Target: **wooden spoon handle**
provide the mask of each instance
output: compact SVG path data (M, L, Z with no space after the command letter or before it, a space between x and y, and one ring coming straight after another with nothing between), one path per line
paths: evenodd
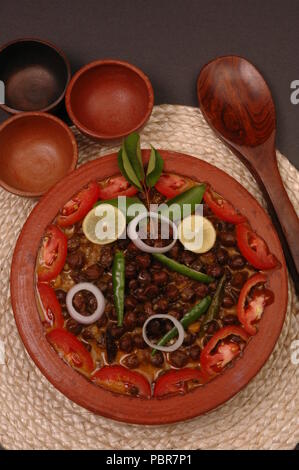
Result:
M267 164L258 165L257 172L254 170L255 177L259 180L260 185L267 203L270 214L275 225L282 244L288 265L290 271L297 289L299 288L298 276L299 268L299 219L284 187L277 165L276 157L271 160L267 158Z

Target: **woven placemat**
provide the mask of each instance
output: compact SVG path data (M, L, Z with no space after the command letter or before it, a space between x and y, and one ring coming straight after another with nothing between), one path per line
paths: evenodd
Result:
M299 308L291 280L289 284L289 302L285 324L275 349L265 366L244 390L220 408L191 421L174 425L150 427L123 424L97 416L71 402L53 387L43 376L26 353L17 331L10 302L9 277L11 258L18 234L35 203L29 199L22 199L0 189L0 287L1 291L0 308L0 338L5 344L5 364L0 366L0 443L8 449L206 449L293 449L299 440L299 367L291 363L291 343L299 337ZM155 107L151 118L142 133L142 143L147 144L152 143L155 147L180 151L200 157L231 174L240 182L265 206L260 192L250 173L214 135L205 122L200 111L190 107L164 105ZM277 152L280 171L289 195L297 211L299 211L299 173L284 156ZM87 139L74 130L79 144L79 164L114 151L117 147L99 145Z

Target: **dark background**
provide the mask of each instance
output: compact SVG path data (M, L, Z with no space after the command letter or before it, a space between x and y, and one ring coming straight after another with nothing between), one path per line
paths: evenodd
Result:
M216 56L228 54L239 54L253 62L263 73L271 88L277 108L278 122L277 147L299 168L299 106L290 103L290 83L299 78L299 0L21 0L0 0L0 44L18 37L35 36L49 40L62 48L70 59L73 72L89 61L101 58L120 58L134 63L147 73L153 83L156 104L166 103L181 104L197 106L196 89L196 78L202 66ZM0 113L0 120L5 118L5 113Z
M150 78L154 87L156 104L167 103L197 106L196 89L196 78L202 66L216 56L230 54L242 55L254 63L263 74L271 88L277 109L278 136L277 147L299 168L299 105L292 105L290 101L290 83L294 80L299 80L299 0L0 0L0 44L19 37L38 37L51 41L64 50L71 63L73 72L89 61L102 58L118 58L130 61L141 68ZM0 120L4 120L6 115L0 112Z

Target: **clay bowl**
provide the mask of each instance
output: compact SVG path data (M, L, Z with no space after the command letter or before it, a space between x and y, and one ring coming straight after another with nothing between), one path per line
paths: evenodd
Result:
M153 108L154 96L151 84L147 76L138 68L126 62L114 60L94 61L80 69L73 77L68 87L66 95L66 107L71 120L82 133L93 139L103 141L117 141L134 131L141 129L149 118Z
M11 117L0 126L0 185L12 193L23 196L40 196L69 172L75 168L78 156L77 144L74 136L68 127L59 119L49 114L43 113L23 113Z
M148 424L164 424L192 418L219 406L238 392L254 377L267 360L279 336L284 320L287 302L287 273L281 245L270 219L258 202L234 179L222 171L205 162L191 156L160 150L165 162L165 170L208 182L247 216L252 226L266 241L270 249L281 263L281 267L269 273L269 287L275 294L275 299L272 305L268 306L259 324L259 331L250 341L246 347L243 355L233 366L204 386L196 389L188 394L161 399L144 400L115 394L94 385L63 362L49 344L45 338L36 303L34 285L35 264L37 252L41 238L48 224L52 221L59 210L83 185L96 178L102 179L118 173L117 159L116 154L106 156L84 165L58 183L35 207L25 225L18 240L13 258L11 276L11 288L12 304L18 329L26 348L38 367L55 387L76 403L100 415L129 423ZM148 161L150 151L143 151L144 160Z
M28 38L15 40L6 44L0 48L0 79L5 83L5 104L0 105L2 109L11 114L13 114L24 111L52 111L56 109L64 98L65 92L71 75L69 62L63 52L56 48L56 46L40 39L35 39Z

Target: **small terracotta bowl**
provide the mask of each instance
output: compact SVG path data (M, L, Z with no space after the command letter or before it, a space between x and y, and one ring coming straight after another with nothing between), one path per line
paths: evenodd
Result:
M63 52L57 49L55 45L39 39L25 38L10 42L0 48L0 79L5 83L5 104L0 105L2 109L11 114L27 111L52 111L56 109L63 99L71 76L70 66L68 61Z
M154 97L152 86L147 76L138 68L126 62L114 60L94 61L80 69L73 77L68 87L66 95L66 105L69 116L80 131L92 139L103 141L116 141L143 127L152 112Z
M12 193L23 196L40 196L69 172L75 168L78 157L77 143L73 134L67 126L59 119L49 114L43 113L24 113L11 117L0 126L0 185Z

